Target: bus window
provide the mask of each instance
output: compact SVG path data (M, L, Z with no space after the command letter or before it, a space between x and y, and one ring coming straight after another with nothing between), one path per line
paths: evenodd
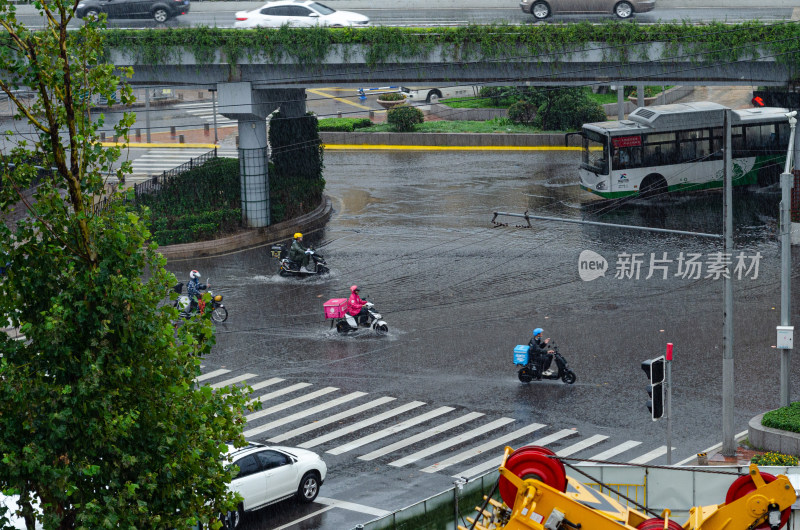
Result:
M630 169L640 167L642 166L642 146L634 146L632 147L620 147L614 148L612 157L613 163L612 165L613 169Z
M732 139L732 156L735 157L745 156L746 146L744 131L742 126L731 127ZM723 137L719 148L721 152L724 147L724 139Z
M582 167L598 174L606 175L609 173L608 156L608 144L607 137L592 131L584 130L583 139Z
M677 154L676 137L675 133L668 133L650 134L646 136L646 142L644 148L644 165L649 166L654 166L674 164L678 158Z

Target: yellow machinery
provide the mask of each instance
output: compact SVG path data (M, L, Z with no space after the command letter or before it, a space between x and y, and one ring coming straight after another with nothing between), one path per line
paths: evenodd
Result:
M651 517L621 504L612 498L567 477L564 465L553 452L543 447L527 446L516 450L506 447L497 486L503 503L486 496L484 507L477 507L476 518L466 518L472 524L468 527L458 526L459 530L672 530L778 530L787 524L792 504L796 501L795 491L788 478L783 475L775 477L767 473L761 473L755 464L750 465L749 474L737 478L728 490L725 503L717 505L691 508L688 520L682 525L670 518L669 510L664 510L660 517Z

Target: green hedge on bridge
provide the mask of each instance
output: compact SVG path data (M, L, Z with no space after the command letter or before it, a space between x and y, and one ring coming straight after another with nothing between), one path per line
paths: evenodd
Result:
M532 58L557 61L558 56L573 53L589 43L604 43L603 53L606 59L615 61L684 59L690 55L695 62L727 62L769 56L782 65L799 66L800 25L795 22L726 24L718 22L698 25L683 23L640 24L610 21L601 24L579 23L575 24L507 25L473 25L457 27L409 28L375 26L364 28L283 28L231 29L203 27L135 30L108 29L105 33L107 46L129 54L136 64L167 64L183 50L191 52L199 64L212 64L218 51L223 51L228 63L234 64L243 59L268 59L273 62L292 60L302 64L323 64L333 45L357 44L366 46L366 63L371 66L392 63L399 59L426 58L435 47L441 47L455 62L519 57L521 51ZM633 46L642 43L662 43L659 57L648 57L648 46Z

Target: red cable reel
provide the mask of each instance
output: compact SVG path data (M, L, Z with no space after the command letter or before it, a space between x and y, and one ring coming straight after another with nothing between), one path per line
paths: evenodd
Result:
M538 446L524 446L511 453L504 466L515 475L523 480L530 479L535 479L563 493L566 492L567 482L565 468L562 462L557 458L550 458L556 456L554 452L544 447ZM501 475L499 482L499 489L501 497L507 506L513 509L517 493L517 487Z

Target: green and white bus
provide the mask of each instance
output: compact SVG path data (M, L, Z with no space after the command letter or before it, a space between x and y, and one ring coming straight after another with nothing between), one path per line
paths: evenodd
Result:
M637 194L651 196L665 192L698 190L723 186L723 112L728 107L710 102L694 102L636 108L625 120L583 124L581 133L583 144L580 172L581 188L606 198L618 198ZM784 167L790 132L786 109L766 107L731 111L733 179L734 185L756 184L764 186L777 182Z

